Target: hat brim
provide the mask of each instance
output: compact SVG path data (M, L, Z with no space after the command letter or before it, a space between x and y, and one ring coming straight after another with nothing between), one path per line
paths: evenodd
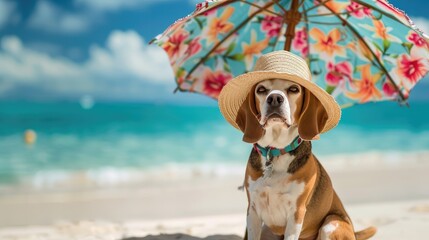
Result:
M341 117L341 111L340 107L332 96L313 82L304 79L296 75L285 73L269 71L255 71L243 74L231 80L223 88L219 96L218 101L219 107L221 112L224 117L231 125L240 130L239 126L236 122L238 112L243 103L254 86L259 82L270 79L282 79L294 82L309 90L321 103L327 112L328 118L326 123L321 133L326 132L335 127L338 123Z

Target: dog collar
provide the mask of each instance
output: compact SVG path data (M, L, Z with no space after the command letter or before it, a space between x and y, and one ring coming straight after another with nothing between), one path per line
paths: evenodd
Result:
M267 147L263 147L256 143L254 145L255 150L259 152L259 154L260 154L267 159L267 163L270 163L273 157L277 157L278 156L283 155L294 150L298 148L303 141L299 136L293 140L291 144L287 145L285 148L279 149L268 146Z

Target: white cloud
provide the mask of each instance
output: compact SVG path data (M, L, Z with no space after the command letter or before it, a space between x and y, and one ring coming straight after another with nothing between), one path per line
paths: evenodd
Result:
M429 36L429 19L422 17L411 17L412 20L415 25L427 36Z
M127 8L131 8L135 7L144 6L161 1L167 1L165 0L75 0L76 4L91 8L91 9L99 11L113 11Z
M149 46L144 43L142 38L134 31L123 32L119 31L113 31L110 35L107 42L107 48L101 48L97 46L92 46L90 52L90 61L87 63L89 68L100 73L115 74L121 73L128 74L132 74L143 79L147 79L158 82L169 81L171 75L169 71L164 70L169 68L168 61L161 48L154 46ZM107 69L111 70L106 72Z
M48 54L51 55L57 55L61 54L63 50L62 46L52 43L42 41L38 41L36 40L27 44L26 47L34 50L39 52L43 52Z
M148 99L171 92L174 88L174 78L166 55L161 48L145 44L140 35L133 31L124 32L120 31L113 31L108 38L105 47L95 46L91 47L88 61L78 63L62 57L53 57L47 54L36 51L25 46L17 36L6 36L1 39L0 60L0 89L4 96L8 91L22 87L29 88L64 96L80 96L86 94L91 94L97 98L112 99Z
M13 18L15 10L15 5L13 2L2 0L0 0L0 29L3 27Z
M24 47L20 39L14 36L5 36L1 41L1 45L3 52L0 56L0 78L10 79L22 83L36 83L40 80L51 79L58 79L64 76L69 76L74 78L81 77L79 69L75 64L65 59L56 58L52 58L45 54L33 51Z
M69 13L62 10L45 0L42 0L37 2L34 13L30 16L29 21L29 26L35 29L44 30L42 31L57 33L66 33L68 34L86 31L89 27L90 22L91 22L88 16L84 14L79 14Z

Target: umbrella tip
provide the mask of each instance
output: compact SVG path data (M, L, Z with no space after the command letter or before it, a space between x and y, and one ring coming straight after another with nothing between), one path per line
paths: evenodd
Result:
M176 94L179 89L178 85L173 92L173 94Z
M400 98L398 102L401 107L405 107L404 106L408 108L410 107L408 100L401 99Z

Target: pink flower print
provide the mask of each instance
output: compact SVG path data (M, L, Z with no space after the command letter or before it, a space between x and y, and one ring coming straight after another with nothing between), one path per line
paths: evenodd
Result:
M202 47L199 41L199 39L198 37L189 42L189 44L185 54L186 54L186 58L188 58L198 53L202 48Z
M397 91L394 85L388 80L383 84L382 89L385 95L389 96L389 97L393 96L397 94Z
M205 94L212 97L217 98L220 93L222 89L231 78L232 80L232 75L228 73L221 71L217 71L213 72L209 69L208 69L204 71L203 77L204 83L203 90Z
M426 59L411 55L410 56L404 55L401 56L403 57L399 57L398 60L399 65L398 68L399 74L404 77L409 81L412 83L415 83L420 79L427 73L429 69L427 65L427 61ZM426 65L425 63L426 60Z
M408 35L407 39L411 42L416 46L418 47L422 47L426 46L429 47L429 43L422 37L417 33L413 31L410 31L409 35Z
M345 80L347 79L351 79L352 69L352 67L350 63L345 61L335 65L334 63L330 62L328 63L327 68L328 68L328 72L326 76L326 80L327 84L333 86L337 86L340 82Z
M293 48L298 51L301 52L303 58L307 57L308 53L308 37L307 30L305 27L295 32L295 36L292 43Z
M355 2L351 2L351 4L347 6L346 10L350 13L350 15L360 19L361 18L363 18L367 16L371 16L371 9L367 7L361 5Z
M280 32L282 25L282 17L276 16L265 16L261 23L262 30L268 34L266 35L270 38L277 36L281 33Z
M170 58L171 63L175 63L178 58L182 56L187 50L187 46L185 43L189 36L188 32L184 30L179 30L169 37L169 39L163 46L164 49L167 53Z

